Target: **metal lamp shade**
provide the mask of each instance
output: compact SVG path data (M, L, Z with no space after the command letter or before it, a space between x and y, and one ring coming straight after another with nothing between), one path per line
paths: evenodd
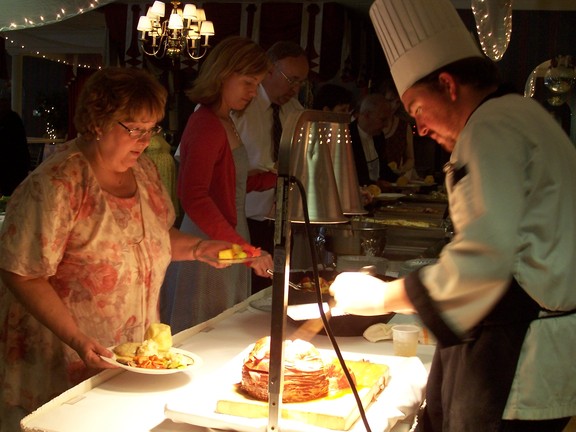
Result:
M362 204L362 201L354 159L349 128L349 115L343 114L348 120L347 122L338 123L334 122L324 124L324 127L328 128L330 137L328 141L330 149L334 172L343 213L346 215L360 215L368 213Z
M335 223L344 222L348 220L336 216L337 208L336 196L332 184L332 177L334 178L341 211L343 215L358 215L367 214L362 202L354 160L349 129L350 118L349 114L310 110L302 113L297 125L299 129L293 137L290 159L290 173L304 184L308 198L308 203L311 221L319 223ZM293 198L291 220L295 222L303 222L303 210L300 201L296 203L294 199L299 198L299 194ZM329 150L330 160L326 160L326 146ZM333 175L327 172L331 164Z
M302 122L294 137L291 150L290 174L301 182L305 190L310 221L314 223L341 223L347 221L342 209L333 167L330 150L328 129L320 122L310 120ZM299 189L292 184L291 195L291 207L289 215L291 222L304 222L304 211Z

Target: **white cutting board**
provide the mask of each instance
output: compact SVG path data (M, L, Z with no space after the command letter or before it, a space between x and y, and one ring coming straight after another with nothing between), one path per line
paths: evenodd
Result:
M301 422L334 430L348 430L360 416L357 403L351 389L346 389L334 392L323 398L305 402L282 404L282 418ZM352 370L356 379L358 393L364 409L370 404L386 385L389 377L389 369L387 365L364 361L346 361L347 366ZM217 401L216 412L223 414L252 418L266 418L269 412L268 403L254 399L242 393L238 385L232 385Z

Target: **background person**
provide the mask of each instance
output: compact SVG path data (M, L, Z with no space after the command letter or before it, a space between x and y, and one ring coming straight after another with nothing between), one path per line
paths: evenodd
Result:
M339 306L351 313L379 314L391 311L416 311L438 340L426 390L426 406L418 421L420 431L561 431L576 412L576 364L573 360L576 341L576 313L574 221L576 217L576 150L562 129L537 101L507 92L500 86L496 66L480 52L449 0L377 0L371 9L372 18L383 47L389 46L391 40L418 40L397 54L384 50L406 111L414 117L419 134L429 136L451 153L446 177L450 214L456 233L451 243L445 246L437 263L390 283L359 274L343 273L331 286ZM406 11L419 11L417 21ZM402 14L391 16L388 12L402 10ZM411 34L424 35L416 39Z
M354 105L352 93L344 87L336 84L327 83L318 88L314 96L312 108L318 110L342 113L350 114Z
M389 116L387 102L385 96L379 93L373 93L364 97L360 104L356 119L350 123L350 135L359 185L364 186L376 183L382 190L390 183L395 182L398 177L389 167L386 152L386 141L382 131Z
M313 109L325 111L344 113L351 114L354 105L352 93L349 90L342 86L328 83L320 87L315 94L313 104ZM360 186L360 191L362 199L363 205L367 205L373 202L373 195L365 188Z
M410 179L414 179L418 178L418 173L414 170L415 164L414 147L413 138L414 130L408 116L402 108L402 104L394 88L388 87L383 93L386 99L387 105L387 119L383 128L386 143L385 148L387 160L389 165L396 174L405 176Z
M304 51L298 44L288 41L280 41L271 46L267 51L267 55L273 67L267 72L257 90L257 94L245 110L231 114L248 154L249 168L251 173L275 171L276 158L274 154L274 121L273 117L274 105L278 106L280 123L284 124L289 114L304 109L297 98L301 87L307 80L309 69L308 60ZM252 244L268 252L273 254L274 221L268 219L275 199L275 188L264 191L250 191L246 196L246 213ZM252 293L270 286L270 278L253 277Z
M144 152L152 161L156 167L163 183L173 203L176 213L176 217L178 220L179 204L176 191L177 173L176 162L171 153L171 146L161 134L159 134L151 137L149 145Z
M0 196L10 196L14 190L26 177L30 169L30 157L25 129L23 122L19 115L11 109L11 93L8 85L0 85Z
M178 179L178 194L185 214L180 229L199 237L225 240L237 244L251 246L244 205L247 190L262 190L275 188L277 176L269 171L249 176L247 152L230 116L231 111L242 111L255 96L259 85L271 66L264 50L247 38L236 36L221 41L210 53L202 65L198 76L188 94L188 98L201 105L190 117L183 133L180 148L180 167ZM164 321L170 324L175 331L183 330L213 317L251 295L251 267L258 276L270 278L266 270L274 267L271 256L264 251L263 256L246 265L234 265L224 269L214 269L202 263L189 262L173 264L163 288L162 313Z
M72 386L106 368L114 367L99 357L113 355L106 347L129 341L142 341L148 325L159 321L158 300L160 288L169 261L187 259L215 260L219 250L230 247L228 242L204 242L173 229L174 209L152 162L142 154L164 113L167 92L151 75L139 69L109 68L97 72L86 82L79 99L74 125L81 135L67 144L30 174L12 195L0 236L0 381L1 385L0 430L19 430L18 422L24 416Z

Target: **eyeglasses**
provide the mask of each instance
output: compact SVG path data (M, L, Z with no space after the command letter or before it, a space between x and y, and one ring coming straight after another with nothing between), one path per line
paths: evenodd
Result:
M146 135L150 134L150 136L154 136L159 134L162 130L161 126L157 125L147 130L136 128L129 128L121 122L116 122L127 131L129 136L134 139L137 140L143 139Z
M278 70L288 83L291 87L298 87L302 86L306 84L308 80L306 79L300 80L296 80L289 77L278 67L277 68Z

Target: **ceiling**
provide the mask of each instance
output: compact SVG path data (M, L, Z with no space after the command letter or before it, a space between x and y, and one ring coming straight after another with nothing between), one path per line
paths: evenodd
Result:
M43 55L49 53L52 60L65 56L76 55L102 55L105 46L106 30L103 14L93 10L109 3L139 3L143 5L152 3L153 0L0 0L3 12L0 16L0 31L6 38L6 49L10 54ZM513 9L518 10L528 9L535 10L576 10L576 0L513 0ZM337 2L358 13L367 15L373 0L308 0L303 3ZM223 3L237 2L246 3L268 3L303 2L303 0L207 0L204 2ZM473 0L451 0L458 9L469 9ZM205 1L192 1L198 5ZM189 1L183 0L182 4Z
M151 3L151 0L14 0L0 0L2 7L2 14L0 14L0 32L40 26L60 22L79 14L85 13L91 10L112 2L123 3ZM520 10L524 9L539 10L576 10L576 0L508 0L512 2L514 9ZM332 1L343 5L353 10L367 14L374 0L308 0L303 2L320 3ZM304 0L209 0L205 1L199 0L193 2L199 5L205 2L226 3L237 1L244 3L256 3L267 2L271 3L294 2L300 3ZM473 0L451 0L458 9L469 9Z

